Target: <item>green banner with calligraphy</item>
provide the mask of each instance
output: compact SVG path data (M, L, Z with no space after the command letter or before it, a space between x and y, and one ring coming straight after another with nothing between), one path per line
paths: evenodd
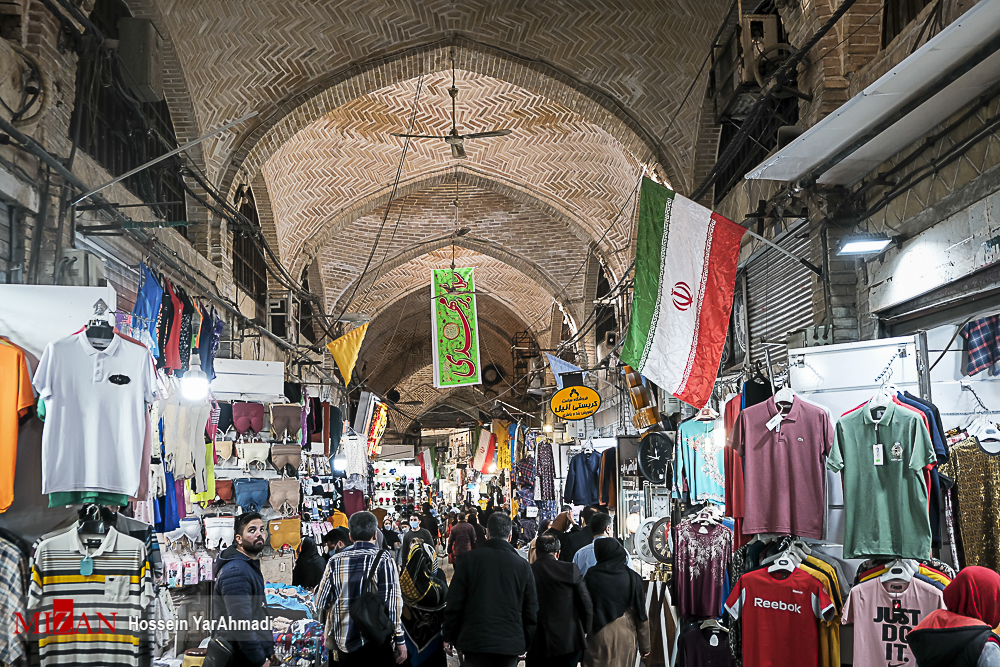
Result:
M434 387L441 388L480 384L481 374L474 275L474 269L470 268L438 269L432 271L432 293L431 314L432 328Z

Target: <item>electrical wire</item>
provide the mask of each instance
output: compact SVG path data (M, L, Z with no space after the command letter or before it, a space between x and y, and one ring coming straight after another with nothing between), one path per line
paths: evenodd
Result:
M370 266L389 215L398 186L411 139L408 135L405 140L403 150L397 168L393 184L382 220L370 253L359 278L356 282L351 295L345 303L337 319L341 319L353 300ZM422 88L423 76L421 74L416 88L407 135L412 134L419 100Z

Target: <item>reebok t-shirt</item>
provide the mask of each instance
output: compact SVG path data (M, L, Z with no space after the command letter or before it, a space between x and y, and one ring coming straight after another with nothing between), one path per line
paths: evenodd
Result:
M942 591L916 578L909 581L893 581L883 582L877 577L853 588L844 609L842 623L854 623L854 664L858 667L914 667L916 662L907 642L908 633L933 610L945 608ZM893 609L896 602L899 608Z
M42 437L42 493L91 491L135 496L139 487L146 419L146 405L153 402L156 380L153 360L145 346L129 342L115 335L105 350L96 349L83 332L53 341L47 345L34 375L33 384L39 395L46 402L47 414Z
M784 572L771 573L763 569L743 574L726 602L725 608L732 618L742 618L743 667L801 667L819 664L819 621L830 621L835 615L835 605L816 578L797 568L783 580Z

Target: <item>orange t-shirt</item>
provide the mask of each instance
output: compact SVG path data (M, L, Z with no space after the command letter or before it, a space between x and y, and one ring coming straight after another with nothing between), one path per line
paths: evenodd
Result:
M31 380L24 352L19 348L6 341L0 341L0 512L6 511L12 503L16 463L19 420L36 401L31 385Z

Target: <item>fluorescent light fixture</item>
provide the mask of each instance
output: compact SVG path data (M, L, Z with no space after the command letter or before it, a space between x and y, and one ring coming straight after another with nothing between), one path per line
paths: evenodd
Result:
M543 432L548 433L552 433L553 429L552 425L546 423L543 427Z
M198 369L187 371L180 381L180 387L182 395L185 399L192 401L200 401L207 397L209 389L209 381L205 373Z
M869 233L847 236L842 240L840 248L837 253L839 255L858 255L880 253L893 242L891 238L883 233L873 234Z

